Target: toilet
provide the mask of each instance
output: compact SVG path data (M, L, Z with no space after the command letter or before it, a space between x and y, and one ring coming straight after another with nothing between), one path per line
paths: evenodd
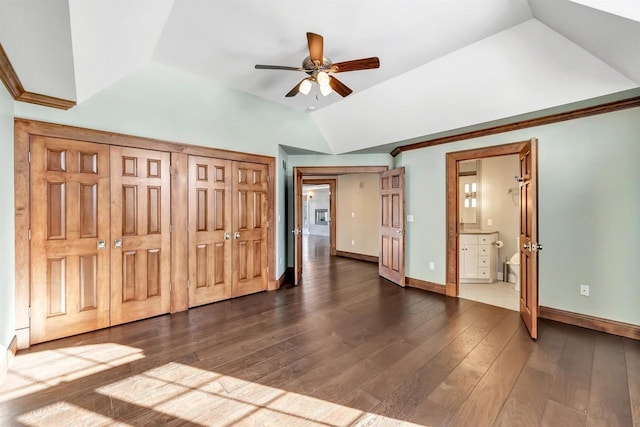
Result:
M520 289L519 273L520 268L519 259L519 254L520 253L516 252L507 263L510 269L509 280L511 282L515 282L514 290L519 291ZM515 280L511 280L514 275Z

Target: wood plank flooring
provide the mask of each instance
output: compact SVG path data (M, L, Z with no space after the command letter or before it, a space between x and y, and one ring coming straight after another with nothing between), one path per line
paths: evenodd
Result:
M437 426L640 426L640 342L544 320L540 322L540 339L532 342L516 312L467 300L451 298L411 288L402 289L378 277L376 264L329 256L326 238L305 238L305 267L302 285L200 307L173 316L168 315L38 345L18 354L0 386L0 425L167 425L264 426L420 425Z

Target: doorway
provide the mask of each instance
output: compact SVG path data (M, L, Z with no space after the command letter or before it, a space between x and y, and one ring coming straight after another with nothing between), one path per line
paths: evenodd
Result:
M532 338L537 338L538 297L538 253L543 247L538 241L537 218L538 143L536 138L529 140L515 143L451 153L446 154L447 188L447 248L446 295L456 297L460 295L460 250L467 242L463 241L460 224L460 165L462 161L515 154L519 155L519 172L517 176L519 200L519 239L518 254L520 269L519 311L523 320L529 331ZM477 240L475 245L491 245L491 239L485 236L483 241Z
M519 311L519 283L517 279L519 275L518 237L519 227L519 209L518 184L513 178L519 174L518 154L505 155L460 161L458 165L459 197L458 205L459 225L459 297L509 309L515 311Z
M294 238L294 284L300 284L302 277L303 256L306 248L311 247L310 242L305 246L305 241L311 237L311 233L305 233L305 215L304 184L321 184L325 181L335 180L337 183L338 178L347 176L352 177L356 174L370 174L375 176L376 195L380 173L388 170L387 166L371 166L357 167L294 167L294 225L292 230ZM337 255L378 262L378 253L358 258L359 244L363 242L356 238L348 239L348 245L342 242L342 249L335 242L339 238L336 226L337 222L336 217L337 195L339 190L334 189L331 193L331 201L329 209L329 225L331 244L330 255ZM307 225L316 221L316 214L320 222L325 217L321 207L317 213L315 206L311 212L309 195L307 193L306 206L306 215ZM355 222L361 221L360 212L355 211L346 213L349 219ZM378 209L371 208L366 213L373 217L377 223L379 216ZM346 207L348 201L343 201L342 208ZM372 232L370 229L367 236L371 237ZM361 188L364 193L367 189ZM377 227L374 233L378 233Z

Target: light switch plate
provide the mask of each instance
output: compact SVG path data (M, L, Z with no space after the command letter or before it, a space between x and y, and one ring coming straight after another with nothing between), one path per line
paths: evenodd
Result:
M488 219L487 221L487 225L490 226L492 226L493 222L492 219Z
M414 216L412 215L407 215L407 222L413 222L414 220Z

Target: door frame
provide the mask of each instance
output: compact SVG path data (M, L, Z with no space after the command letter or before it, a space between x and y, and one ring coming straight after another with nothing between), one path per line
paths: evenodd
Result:
M302 184L305 176L333 176L350 174L371 173L379 174L382 172L389 170L389 166L315 166L297 167L293 167L293 204L294 209L292 226L294 231L296 227L297 221L302 215L300 203L296 199L296 195L302 195ZM292 233L294 250L293 253L294 262L293 269L293 280L295 285L299 284L300 278L297 271L302 271L301 266L298 270L298 253L302 254L302 243L301 239L296 239Z
M330 256L336 256L336 198L337 178L317 179L303 179L302 184L313 185L318 185L329 184L329 204L330 222L329 226L330 232Z
M462 161L515 154L519 155L520 151L530 140L506 144L448 153L446 155L446 216L447 220L446 229L447 234L446 255L446 286L445 290L447 296L457 297L459 294L459 258L458 260L459 249L459 190L458 163Z
M276 269L276 255L275 188L276 174L274 157L192 145L151 138L142 137L25 119L15 118L14 123L14 142L15 282L15 331L18 349L28 348L30 344L30 320L29 316L30 296L30 191L29 144L31 135L36 135L142 149L169 152L171 156L171 222L172 226L171 245L171 313L188 310L188 247L187 210L175 208L188 206L188 155L219 158L237 161L266 164L268 171L267 196L269 201L267 214L268 228L267 239L268 261L268 290L277 290Z

